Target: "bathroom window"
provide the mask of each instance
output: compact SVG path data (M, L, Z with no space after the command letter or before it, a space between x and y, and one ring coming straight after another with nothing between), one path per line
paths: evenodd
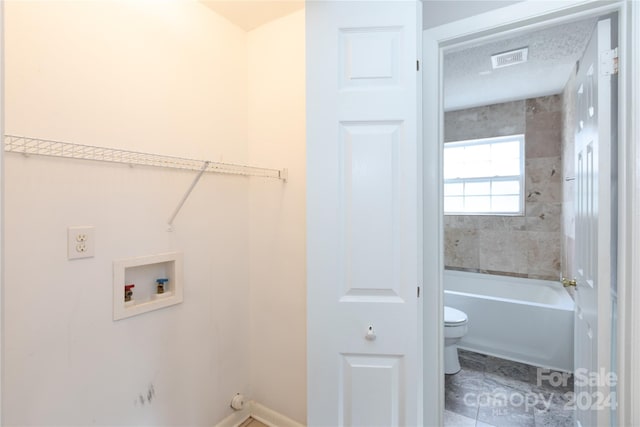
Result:
M445 143L444 150L444 213L450 215L524 215L524 135L512 135L512 136L489 138Z

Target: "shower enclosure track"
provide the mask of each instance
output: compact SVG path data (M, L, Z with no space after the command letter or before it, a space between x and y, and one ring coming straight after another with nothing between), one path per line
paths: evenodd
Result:
M74 159L126 164L132 166L141 166L158 167L194 171L198 171L197 175L168 220L168 231L173 231L173 222L184 204L200 179L205 172L251 176L279 179L287 182L287 169L274 169L185 158L94 146L13 135L4 135L4 151L26 155L36 155Z

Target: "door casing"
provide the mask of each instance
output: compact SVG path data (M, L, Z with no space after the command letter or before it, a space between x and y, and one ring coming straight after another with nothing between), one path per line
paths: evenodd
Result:
M640 304L640 293L631 293L631 283L640 280L640 268L634 266L633 259L640 255L640 218L633 216L631 208L640 208L640 197L635 193L640 182L640 153L633 143L640 140L640 100L640 59L631 55L630 43L640 49L640 31L637 27L640 22L640 5L633 6L631 1L621 0L612 4L594 0L582 1L569 0L561 2L543 2L527 1L464 19L423 31L423 198L424 202L423 247L423 278L424 290L423 313L424 369L423 373L424 395L424 425L442 425L444 405L443 313L443 256L442 155L444 122L443 52L447 48L511 33L534 30L539 27L618 12L619 23L618 132L619 194L618 207L618 287L619 319L627 319L618 326L618 381L619 422L623 425L640 425L640 410L633 408L633 402L640 398L640 372L635 372L629 367L640 354L640 334L640 315L633 313L631 303ZM637 95L630 97L628 87ZM637 25L628 25L632 18ZM435 352L432 343L439 343ZM629 120L631 113L636 120Z

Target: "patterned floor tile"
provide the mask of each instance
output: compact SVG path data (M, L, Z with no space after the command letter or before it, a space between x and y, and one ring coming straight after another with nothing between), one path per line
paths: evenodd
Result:
M572 426L574 421L574 413L568 404L573 386L573 377L559 372L550 371L524 364L459 349L459 357L462 370L457 374L445 376L445 427L454 427L471 425L469 419L475 420L475 427L521 427Z

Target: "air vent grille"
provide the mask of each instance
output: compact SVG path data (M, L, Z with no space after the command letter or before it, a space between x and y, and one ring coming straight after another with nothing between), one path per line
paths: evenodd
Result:
M526 62L528 58L528 47L524 47L506 52L498 53L491 56L492 63L493 69L495 69L514 65Z

